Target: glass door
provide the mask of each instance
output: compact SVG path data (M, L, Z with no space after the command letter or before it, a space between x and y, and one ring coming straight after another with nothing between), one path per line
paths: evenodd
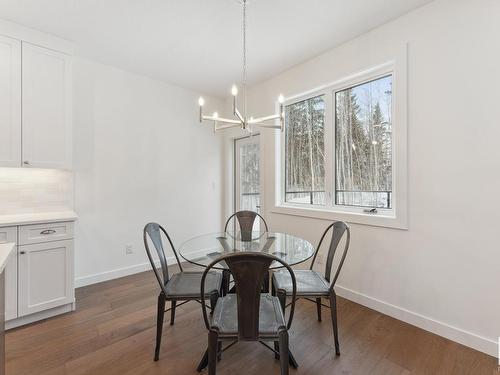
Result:
M260 154L260 139L259 135L252 135L254 136L235 139L234 143L235 153L234 151L235 161L235 179L234 183L235 197L235 211L246 210L254 211L260 213L260 162L259 158ZM260 228L260 220L256 220L254 226L253 230L257 232Z

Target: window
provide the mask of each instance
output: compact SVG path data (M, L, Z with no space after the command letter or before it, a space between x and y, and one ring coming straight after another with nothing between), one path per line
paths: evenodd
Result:
M392 74L384 77L339 91L335 92L335 204L339 205L389 209L393 206L391 202L392 186L392 139L391 135L392 91Z
M396 64L391 62L285 101L285 130L278 139L278 162L281 166L277 171L278 188L275 212L340 220L400 228L406 228L406 83L403 79L396 82ZM406 68L399 67L399 77L406 77Z
M286 131L286 153L285 202L304 203L314 205L325 205L325 197L324 115L325 105L324 96L318 96L289 105L285 107Z

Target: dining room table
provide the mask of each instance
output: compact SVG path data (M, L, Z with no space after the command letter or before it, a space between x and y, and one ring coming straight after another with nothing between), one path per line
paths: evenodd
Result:
M249 232L233 231L209 233L193 237L182 244L178 249L180 256L188 262L204 268L218 258L227 254L243 252L253 252L269 254L277 257L292 266L305 262L314 255L315 247L307 240L288 233L255 231ZM236 290L230 288L230 274L229 267L223 261L216 264L213 268L221 270L223 275L222 286L222 294L232 293ZM203 357L198 366L198 372L208 365L207 351ZM268 275L263 286L263 292L269 292L269 285L270 275ZM297 368L298 364L290 350L290 366ZM273 262L270 267L271 271L284 267L279 262ZM265 342L260 343L272 350Z

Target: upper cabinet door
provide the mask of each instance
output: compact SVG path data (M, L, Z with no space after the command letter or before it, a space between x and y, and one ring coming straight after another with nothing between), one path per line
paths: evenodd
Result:
M23 129L22 136L23 140L22 159L23 165L28 167L61 168L67 169L71 168L72 137L71 116L71 56L22 42L22 115Z
M0 166L17 167L21 166L21 42L17 40L0 36Z

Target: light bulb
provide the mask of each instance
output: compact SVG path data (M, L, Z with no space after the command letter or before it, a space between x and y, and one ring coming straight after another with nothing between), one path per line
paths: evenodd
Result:
M236 85L233 85L231 89L231 92L233 96L236 96L238 93L238 89Z
M374 140L375 141L372 141L373 146L374 145L377 145L378 143L378 142Z
M200 97L198 101L199 105L200 106L202 107L203 106L205 102L203 98L204 97Z
M214 118L218 118L218 113L216 112L214 112L213 115Z
M281 93L278 98L278 102L281 104L285 103L284 102L284 97Z

